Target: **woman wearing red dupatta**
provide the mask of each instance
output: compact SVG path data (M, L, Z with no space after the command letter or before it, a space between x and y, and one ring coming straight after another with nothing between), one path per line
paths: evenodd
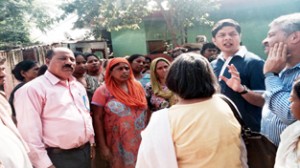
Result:
M123 58L113 58L108 64L105 79L105 84L99 87L95 92L92 101L92 107L94 126L97 141L97 145L103 158L107 160L112 168L134 168L136 162L138 150L141 140L140 132L146 127L146 119L147 103L144 90L139 82L135 80L133 73L127 60Z

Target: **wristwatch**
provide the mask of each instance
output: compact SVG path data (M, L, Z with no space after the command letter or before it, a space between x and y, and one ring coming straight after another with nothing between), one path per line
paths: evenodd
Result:
M240 94L242 94L240 95L248 93L248 89L249 90L246 86L247 85L242 85L244 89L244 90L238 93Z
M265 78L266 78L270 76L277 76L279 75L273 72L268 72L264 74Z

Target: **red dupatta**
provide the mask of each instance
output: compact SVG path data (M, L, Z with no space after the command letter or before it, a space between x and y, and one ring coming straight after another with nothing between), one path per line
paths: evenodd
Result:
M135 80L132 70L128 61L124 58L114 58L110 60L109 61L106 69L105 82L106 86L108 90L117 100L126 105L132 107L140 107L144 108L147 107L147 103L146 99L145 92L142 86L139 82ZM130 68L130 76L128 80L127 81L128 93L127 93L122 89L120 88L118 84L111 75L111 68L118 63L126 63Z

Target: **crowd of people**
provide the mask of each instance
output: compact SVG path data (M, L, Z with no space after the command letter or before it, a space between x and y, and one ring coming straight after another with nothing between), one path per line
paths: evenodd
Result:
M161 57L153 60L141 54L102 60L95 54L74 52L67 48L59 47L49 50L46 55L46 64L40 69L35 61L25 60L17 64L12 72L15 78L20 82L9 96L0 93L0 127L1 131L0 146L0 167L25 168L162 168L218 167L247 168L247 151L241 135L241 127L228 104L222 98L225 94L237 107L245 124L253 131L260 132L278 147L275 168L294 168L300 165L300 128L299 124L300 112L300 12L277 17L269 25L269 32L263 42L267 56L266 60L249 51L241 42L242 29L238 22L232 19L224 19L217 22L212 29L212 42L195 49L190 44L173 51L173 62ZM5 84L5 58L0 57L0 86Z

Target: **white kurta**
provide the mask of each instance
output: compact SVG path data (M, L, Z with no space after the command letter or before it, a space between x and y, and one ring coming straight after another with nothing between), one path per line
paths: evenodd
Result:
M11 112L11 110L10 106L7 101L2 94L1 96L0 94L0 168L4 167L7 168L32 168L32 166L28 157L27 152L29 151L27 146L20 135L10 116Z
M177 161L172 139L171 134L168 118L168 109L163 109L152 114L149 124L145 130L141 132L142 137L142 141L139 149L137 161L136 168L177 168Z
M281 141L278 148L276 156L275 168L300 168L300 151L299 147L300 141L300 121L296 121L285 129L282 133L281 136Z

